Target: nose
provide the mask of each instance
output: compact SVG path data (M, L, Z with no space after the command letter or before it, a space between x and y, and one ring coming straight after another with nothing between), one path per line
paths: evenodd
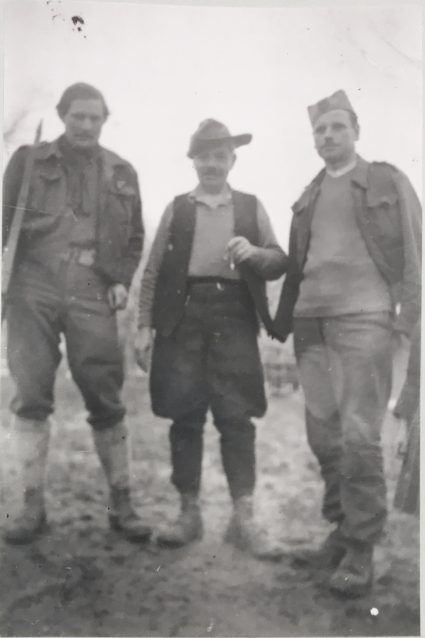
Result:
M91 119L87 117L82 120L82 129L85 131L90 131L93 127Z

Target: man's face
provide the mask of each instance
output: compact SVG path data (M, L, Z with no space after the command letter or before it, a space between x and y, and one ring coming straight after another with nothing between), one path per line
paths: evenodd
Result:
M315 122L313 126L313 131L315 147L319 155L322 157L326 164L333 165L342 166L353 158L355 154L355 143L358 139L359 133L358 126L354 127L351 121L349 112L345 110L339 109L322 114Z
M201 187L207 192L212 193L217 193L221 191L226 183L228 174L233 166L236 158L233 148L228 145L220 145L222 146L213 147L197 154L193 159L193 163L198 176Z
M95 146L98 142L105 119L103 102L99 99L74 99L67 112L62 118L65 125L65 135L72 147L79 149L86 149Z

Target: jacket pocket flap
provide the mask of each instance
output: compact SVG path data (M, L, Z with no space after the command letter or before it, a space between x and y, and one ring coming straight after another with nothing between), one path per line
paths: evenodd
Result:
M373 208L378 207L382 207L386 208L393 207L396 203L398 199L396 192L381 193L373 192L366 192L366 198L367 206Z
M108 190L115 195L131 197L136 195L136 191L134 187L125 183L118 182L111 184Z

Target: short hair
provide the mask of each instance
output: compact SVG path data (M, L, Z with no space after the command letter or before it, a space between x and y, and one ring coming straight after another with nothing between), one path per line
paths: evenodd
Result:
M103 95L100 91L93 86L82 82L79 83L76 83L66 88L59 101L56 107L57 113L61 118L65 116L74 100L79 99L94 99L101 100L103 105L105 120L110 113Z

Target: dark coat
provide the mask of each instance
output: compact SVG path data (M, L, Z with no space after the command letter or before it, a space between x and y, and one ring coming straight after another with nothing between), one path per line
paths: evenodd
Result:
M357 165L352 174L351 185L356 214L356 221L369 253L377 268L390 289L394 310L399 304L400 310L393 327L409 335L415 324L420 310L421 286L421 209L419 200L407 177L392 165L382 162L369 163L359 157ZM289 264L274 322L276 331L284 341L293 329L293 312L298 296L309 246L312 219L316 202L325 173L324 168L308 186L292 208L294 213L290 231Z
M137 175L135 171L129 163L107 149L100 147L99 157L101 172L96 227L96 256L94 269L112 284L121 283L128 287L140 260L144 237L141 203ZM42 233L41 221L37 219L41 213L54 216L59 214L65 209L67 202L67 192L66 177L62 162L62 154L57 141L40 143L35 150L35 159L31 178L29 195L17 255L17 262L25 251L25 241L31 241L31 232L39 226ZM5 172L3 188L3 248L7 241L20 188L25 162L29 147L24 145L16 151L10 160Z

